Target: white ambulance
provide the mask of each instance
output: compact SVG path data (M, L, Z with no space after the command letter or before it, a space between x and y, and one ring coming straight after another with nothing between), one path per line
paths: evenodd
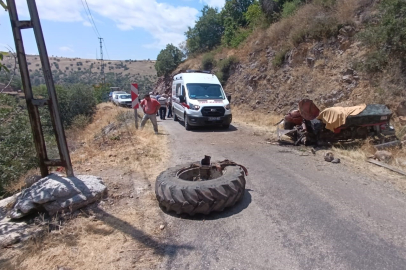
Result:
M232 121L232 117L230 105L230 101L231 97L226 97L225 93L218 78L215 75L205 71L188 70L184 73L179 73L173 77L172 91L173 109L174 121L181 120L183 121L186 130L190 130L195 126L218 125L228 128Z

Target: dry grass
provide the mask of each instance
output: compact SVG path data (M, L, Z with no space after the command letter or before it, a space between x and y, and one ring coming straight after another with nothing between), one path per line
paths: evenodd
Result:
M165 157L160 149L156 147L165 141L162 136L154 136L152 126L149 121L143 131L135 129L133 110L114 106L111 104L105 103L98 106L98 113L92 123L84 131L69 131L68 138L75 138L75 141L82 145L79 149L72 153L72 162L76 165L78 170L88 169L97 164L102 168L108 166L124 165L127 170L139 170L141 167L146 169L152 167L152 165L162 161ZM114 123L120 127L107 134L102 134L102 128Z
M344 156L350 159L351 161L356 162L363 162L369 157L373 156L374 152L372 144L368 141L357 141L352 143L342 144L339 143L333 146L332 149L334 153L338 154L338 156Z
M105 66L105 70L111 72L115 73L130 74L134 75L138 74L142 76L156 76L156 71L154 67L156 61L143 60L135 62L128 63L123 60L108 60L104 62ZM91 64L93 64L92 72L99 72L101 64L100 60L90 59L73 58L59 57L53 57L53 56L49 58L52 70L58 70L53 63L57 63L61 72L77 71L80 67L82 71L85 69L90 69ZM27 61L31 64L27 67L33 71L41 69L41 63L38 55L27 55ZM9 57L5 57L4 61L5 65L14 63L14 58L10 56ZM126 65L128 69L126 71L123 67L118 68L115 64L119 65L121 63ZM77 66L78 61L83 65ZM110 70L109 67L114 66L115 68ZM67 67L70 70L66 70Z
M9 264L10 269L58 269L62 267L70 269L155 269L160 261L163 244L160 238L163 234L155 222L153 214L149 219L142 210L138 210L136 206L131 206L113 214L106 214L102 216L92 217L81 216L67 223L59 230L52 231L41 239L30 241L24 248L24 253L13 259ZM144 218L143 222L138 222L140 217Z
M279 115L262 113L251 109L245 106L236 106L232 108L233 117L233 121L238 123L247 125L256 129L257 130L262 132L269 136L272 140L276 138L276 128L275 124L279 122L283 117Z
M10 184L5 187L6 192L9 194L14 194L19 192L26 186L26 182L25 180L29 177L36 175L40 175L40 173L39 169L31 169L23 175L16 181L11 182Z
M156 177L166 166L167 149L166 145L167 141L165 136L154 135L151 124L147 124L143 131L135 130L133 110L116 107L111 104L100 104L93 121L85 130L68 130L67 135L71 151L71 156L75 174L91 174L100 176L108 188L109 196L97 206L81 212L78 217L72 217L63 222L59 230L55 230L45 234L42 238L35 239L20 247L8 249L0 254L0 269L58 269L63 266L67 269L156 269L165 254L164 250L165 244L163 238L165 231L158 228L162 223L162 212L158 206L154 195L153 184ZM101 130L109 124L115 124L118 128L102 136Z

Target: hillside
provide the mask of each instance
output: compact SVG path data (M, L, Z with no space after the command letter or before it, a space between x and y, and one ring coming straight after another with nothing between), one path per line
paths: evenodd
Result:
M403 60L390 52L383 55L385 62L370 56L375 46L362 43L360 37L371 23L377 23L379 16L379 1L367 0L344 0L328 6L317 4L304 4L292 15L281 19L269 26L255 28L250 36L236 48L221 46L210 52L196 55L183 62L172 74L189 69L203 69L208 62L214 67L211 71L219 76L228 75L228 79L223 80L226 93L233 95L232 104L241 106L264 113L283 114L297 106L298 101L304 98L311 98L320 107L355 105L361 103L383 103L395 110L404 97L406 87ZM223 70L228 61L229 69ZM163 89L161 83L157 89Z
M118 86L128 90L130 82L137 82L146 89L150 90L156 79L156 71L154 67L155 61L151 60L104 60L104 70L106 78L106 82L113 86ZM70 58L60 57L51 57L49 58L55 81L58 84L70 84L74 83L95 84L100 83L102 78L100 74L101 68L101 61L93 59ZM31 80L34 87L45 83L42 72L40 60L38 55L27 55L27 59ZM4 58L4 63L8 68L13 69L15 61L13 55L9 55ZM6 78L0 78L0 83L4 82ZM19 81L19 73L16 80Z

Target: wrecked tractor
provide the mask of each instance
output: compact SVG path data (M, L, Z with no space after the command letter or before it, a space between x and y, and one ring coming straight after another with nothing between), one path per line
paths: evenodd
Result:
M295 145L303 144L306 145L319 145L341 141L347 141L357 139L365 139L369 137L377 136L382 142L389 137L393 138L395 134L394 128L390 124L392 112L387 106L380 104L371 104L367 105L363 104L351 107L333 107L320 111L318 107L314 104L312 100L305 99L300 101L297 110L290 111L278 125L277 133L279 141L282 135L286 135L293 140Z

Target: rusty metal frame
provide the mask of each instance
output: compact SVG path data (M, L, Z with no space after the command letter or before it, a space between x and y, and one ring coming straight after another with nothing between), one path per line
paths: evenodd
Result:
M27 0L28 8L31 20L27 21L19 21L15 0L7 0L7 4L16 48L17 57L20 69L21 77L32 131L36 150L39 161L39 165L43 178L49 174L48 166L64 166L68 177L74 176L65 134L63 126L61 121L53 78L46 47L41 25L35 0ZM48 99L44 100L34 99L29 74L21 30L29 28L33 28L34 33L38 49L48 93ZM47 153L46 146L41 123L39 109L40 106L48 106L50 112L52 124L58 147L60 160L49 160Z

